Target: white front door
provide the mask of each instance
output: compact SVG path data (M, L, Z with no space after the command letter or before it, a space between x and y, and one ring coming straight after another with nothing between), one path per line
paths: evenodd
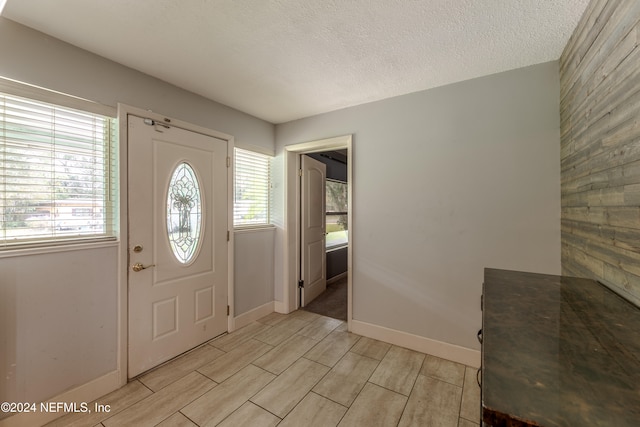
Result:
M227 247L227 141L174 127L170 127L134 116L128 116L128 133L129 281L128 285L129 347L128 377L133 377L227 331L228 256Z
M320 294L326 290L326 250L325 239L326 221L325 198L326 164L302 154L301 217L301 245L302 251L301 258L302 262L301 273L303 284L301 291L301 305L305 306Z

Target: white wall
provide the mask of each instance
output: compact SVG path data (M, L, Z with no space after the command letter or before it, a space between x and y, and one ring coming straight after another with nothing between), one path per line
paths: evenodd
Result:
M329 113L276 126L277 157L283 159L285 146L345 134L353 134L353 222L349 227L353 237L353 316L356 320L472 349L480 349L475 336L481 324L480 298L484 266L556 274L560 272L559 78L557 62L551 62ZM276 277L282 277L287 268L280 243L276 257ZM293 222L283 216L279 239Z
M12 257L0 259L0 369L0 401L34 401L55 396L69 388L81 385L117 369L115 356L120 339L115 333L118 320L118 274L128 266L118 264L118 248ZM77 48L0 17L0 76L13 79L81 97L115 107L119 102L146 109L234 136L236 145L247 148L258 147L265 152L274 151L274 125L211 101ZM236 303L243 307L250 307L251 301L242 301L242 295L252 296L252 282L247 282ZM248 236L236 251L236 258L243 260L243 248L253 248ZM146 51L144 55L163 54L159 51ZM257 284L259 293L264 291L264 283ZM126 228L126 218L121 222Z
M91 248L67 248L61 252L23 255L0 258L0 290L1 326L0 331L3 367L3 375L0 379L0 401L23 402L29 401L37 402L55 395L61 391L78 386L116 369L117 356L115 344L117 337L117 320L113 311L117 298L117 282L114 275L117 264L117 244L111 243L108 247Z
M234 308L234 316L239 316L266 304L274 301L274 262L275 228L262 228L259 229L235 230L234 235L235 262L234 273L235 291Z
M274 248L275 248L274 259L274 300L282 303L284 299L284 293L283 284L285 283L284 268L284 255L283 248L285 224L285 201L284 156L281 154L273 158L271 164L271 184L272 188L271 211L271 220L276 229ZM282 311L281 305L277 310Z

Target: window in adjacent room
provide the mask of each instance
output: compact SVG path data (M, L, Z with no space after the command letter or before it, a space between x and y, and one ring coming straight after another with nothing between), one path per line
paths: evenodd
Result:
M115 239L117 234L116 214L117 132L116 119L110 117L0 92L0 249L9 249L26 245L48 245L73 242Z
M347 222L348 214L348 185L344 182L329 180L327 178L326 183L326 242L326 249L332 249L347 245L348 241L348 226Z
M234 227L261 226L270 225L270 156L246 150L235 148L234 205Z

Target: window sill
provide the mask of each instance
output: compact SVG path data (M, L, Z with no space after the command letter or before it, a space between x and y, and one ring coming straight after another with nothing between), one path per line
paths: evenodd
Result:
M234 228L233 232L236 233L246 233L263 231L274 230L276 229L275 225L268 224L266 225L246 226Z
M104 240L89 242L76 242L63 244L44 246L46 245L30 247L26 246L19 247L8 247L0 250L0 259L14 257L46 254L55 253L97 249L111 247L118 247L120 243L119 239L113 238Z
M326 253L333 252L338 250L345 249L349 247L349 244L347 243L345 244L343 244L326 248Z

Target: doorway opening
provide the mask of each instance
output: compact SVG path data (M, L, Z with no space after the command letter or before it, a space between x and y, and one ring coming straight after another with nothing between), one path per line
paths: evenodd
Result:
M348 179L347 175L348 153L346 149L342 149L302 155L311 158L325 165L324 196L324 208L321 212L324 229L324 242L322 250L324 258L324 277L326 281L326 286L323 291L312 300L302 298L305 289L300 293L301 299L301 305L304 310L346 321L347 317L348 248L349 234L348 214L349 210L348 199ZM304 186L301 198L303 213L305 207ZM304 253L304 216L301 221L303 228L303 238L302 245ZM305 257L301 256L302 265L301 269L304 273Z
M346 212L341 208L328 212L338 215L327 215L327 211L323 208L322 217L326 232L335 234L326 235L326 240L335 247L327 248L324 241L322 253L327 259L325 274L330 288L346 283L346 319L350 330L352 317L352 266L354 238L352 216L353 185L352 172L353 156L352 135L338 137L304 143L285 147L286 192L286 217L287 231L284 244L285 248L285 279L284 302L286 312L291 312L301 307L299 282L303 272L302 262L303 254L301 224L301 182L299 174L302 164L302 155L311 155L322 158L322 154L338 158L345 163L346 176L340 180L334 179L328 182L342 182L346 187ZM346 266L338 267L339 262L345 263L344 254L346 254ZM335 243L341 238L345 241L340 244ZM342 272L335 274L335 270L342 270ZM339 258L338 263L334 262L334 258ZM345 230L338 229L347 226Z

